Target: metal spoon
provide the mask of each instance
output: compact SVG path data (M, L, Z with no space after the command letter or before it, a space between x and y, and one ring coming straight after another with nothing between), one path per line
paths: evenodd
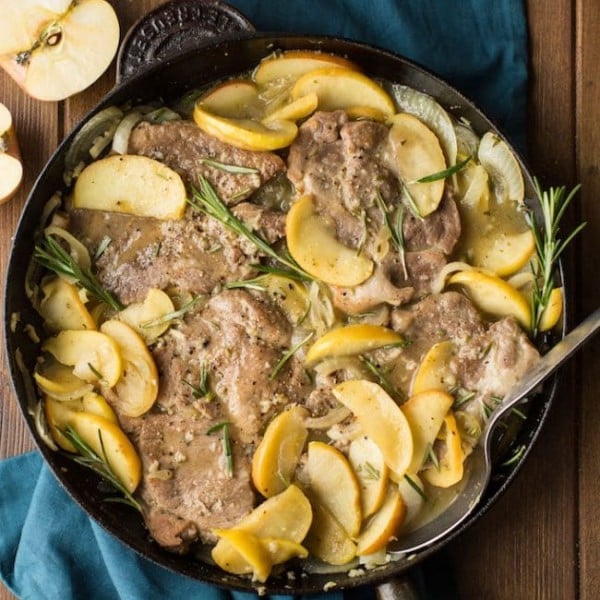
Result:
M519 381L499 406L491 415L486 425L479 442L468 459L468 479L464 488L448 508L437 517L416 530L408 532L399 539L388 546L388 553L411 553L430 545L452 532L467 518L476 507L488 485L493 467L491 455L493 432L499 421L511 411L513 407L557 369L584 343L596 333L600 325L600 308L598 308L543 356Z

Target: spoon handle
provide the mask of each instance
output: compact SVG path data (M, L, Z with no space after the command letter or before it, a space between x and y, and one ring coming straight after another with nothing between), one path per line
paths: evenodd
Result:
M518 402L564 363L585 342L595 334L600 326L600 308L597 309L553 347L530 369L505 398L499 408L491 416L486 427L486 433L491 432L499 419L504 415Z

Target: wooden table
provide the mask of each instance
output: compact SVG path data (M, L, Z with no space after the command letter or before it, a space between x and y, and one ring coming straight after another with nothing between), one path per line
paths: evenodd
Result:
M598 405L600 397L600 338L564 370L562 384L546 426L530 458L512 486L491 512L452 545L450 553L461 598L470 599L597 599L600 580L600 420ZM588 227L566 259L571 308L571 323L584 317L599 305L598 269L600 262L600 4L597 0L528 0L531 78L529 96L530 167L548 185L583 183L582 193L567 218L573 223L586 219ZM27 98L4 73L0 73L0 99L12 110L19 134L26 170L25 183L18 197L0 208L0 272L4 279L11 236L27 194L39 172L60 140L113 84L113 68L88 90L64 103L43 103ZM1 351L0 458L12 456L34 448L10 388L3 347ZM138 16L159 4L161 0L114 0L124 32ZM12 598L10 592L0 589L0 600Z

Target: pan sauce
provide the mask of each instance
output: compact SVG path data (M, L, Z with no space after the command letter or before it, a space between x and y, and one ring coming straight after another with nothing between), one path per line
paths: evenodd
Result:
M315 280L297 283L272 274L254 282L259 273L250 266L259 260L278 266L203 214L188 207L186 214L189 224L162 222L141 217L66 207L66 226L94 255L107 235L111 241L94 264L100 281L127 304L144 301L148 289L163 289L179 308L194 296L202 298L149 345L161 377L157 401L151 410L138 418L121 413L118 394L97 382L142 458L142 482L137 494L150 530L162 544L180 552L197 540L214 540L213 527L232 528L254 503L252 457L270 421L289 405L305 405L308 440L324 440L345 456L353 440L364 436L365 424L340 408L340 399L331 390L345 381L370 381L401 404L413 395L418 374L452 397L461 455L466 459L485 419L484 404L497 401L504 393L500 367L525 370L536 355L512 317L484 314L467 299L461 286L447 286L453 268L443 268L457 258L475 265L500 238L528 231L519 202L499 197L493 183L487 180L474 206L460 203L469 190L468 170L481 166L475 155L458 174L446 177L440 207L421 220L398 180L397 167L389 164L388 126L366 117L368 110L352 119L352 107L301 118L300 135L280 152L293 184L281 173L241 201L229 201L229 210L267 237L266 222L274 232L284 219L290 231L288 207L300 201L300 191L311 196L317 216L335 229L338 242L375 262L373 278L381 276L380 285L357 301L356 290L373 279L351 286L325 282L302 261L301 265ZM164 503L176 498L186 503L177 482L193 458L181 448L174 451L155 443L157 420L174 414L194 419L194 428L182 432L184 445L193 449L201 437L214 464L216 487L236 481L226 492L241 499L230 515L214 500L203 521ZM404 508L388 538L426 519L431 510L438 510L456 494L460 480L442 488L405 471L391 474L385 485L396 490ZM394 224L400 204L404 206L404 248L396 247L374 194L346 198L325 193L329 186L347 185L346 174L350 170L377 185ZM130 138L128 151L158 159L178 171L177 154L169 142L160 142L161 133L182 127L178 122L138 126ZM234 381L247 378L250 372L266 387L257 406L234 405ZM448 422L434 434L419 472L435 470L448 451ZM310 485L323 475L311 471L304 452L295 476L314 506L325 501ZM228 470L219 438L205 432L224 422L230 423L233 458L232 474ZM307 353L332 330L339 332L331 351L316 352L317 358L307 363ZM193 389L205 365L208 369L208 385L216 398L208 402ZM162 537L160 519L183 521L185 526ZM313 554L328 556L310 531L305 542ZM256 366L236 349L268 352ZM227 267L206 278L208 258ZM446 344L446 362L429 353L436 344ZM462 238L448 241L452 221L459 221ZM233 160L230 154L218 167L208 167L206 180ZM360 540L371 522L365 518L358 532L346 537ZM509 276L526 270L526 261L515 260ZM356 326L372 327L368 341L363 338ZM295 350L272 378L276 365L291 349ZM145 129L156 137L147 145L140 141ZM230 320L230 310L236 310L250 320ZM227 344L219 346L217 332L232 336ZM283 237L275 235L271 245L281 252ZM364 553L365 559L385 549L386 538L374 551ZM99 309L93 313L97 324L108 317ZM459 139L457 163L467 156ZM382 303L378 294L384 288L392 301ZM165 432L177 431L181 424L165 423ZM194 257L188 246L203 238ZM406 251L408 278L399 256ZM311 427L310 419L324 418L319 428ZM198 274L193 282L186 275L186 268ZM185 350L193 357L188 363L180 359ZM132 273L138 275L137 287L130 287ZM189 169L181 172L189 190ZM423 223L438 219L430 232ZM496 382L489 374L499 364ZM352 296L354 304L347 304L344 294ZM221 539L236 547L221 531ZM259 579L255 565L248 568Z

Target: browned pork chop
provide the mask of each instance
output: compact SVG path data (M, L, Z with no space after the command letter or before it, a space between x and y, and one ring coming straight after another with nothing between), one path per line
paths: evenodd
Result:
M142 123L133 130L129 140L128 152L142 155L159 160L178 172L188 186L198 186L201 176L206 177L226 204L234 204L248 197L258 188L279 173L284 171L285 165L281 158L272 153L243 150L220 141L202 131L193 121L172 121L159 124ZM251 173L231 173L204 161L213 161L227 165L250 168L256 171Z

